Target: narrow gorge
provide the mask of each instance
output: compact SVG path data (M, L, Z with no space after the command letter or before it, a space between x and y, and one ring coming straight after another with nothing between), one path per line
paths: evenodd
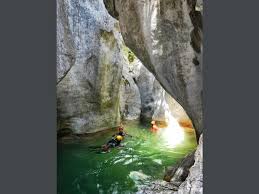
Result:
M58 149L58 194L93 193L164 193L192 194L202 193L203 183L202 165L203 159L202 149L203 145L202 100L202 1L195 0L70 0L57 0L57 121ZM121 123L133 137L125 140L125 148L98 155L92 147L101 145L111 137ZM150 121L155 121L162 130L158 137L149 132ZM72 165L76 166L72 173Z

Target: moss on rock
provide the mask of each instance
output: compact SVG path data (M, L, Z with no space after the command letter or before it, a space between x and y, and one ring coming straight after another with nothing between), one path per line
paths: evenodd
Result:
M112 47L115 47L116 41L116 40L112 31L110 32L100 29L100 33L101 39L107 43Z

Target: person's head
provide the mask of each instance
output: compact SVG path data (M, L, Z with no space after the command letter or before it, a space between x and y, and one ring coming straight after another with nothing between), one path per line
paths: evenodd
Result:
M122 141L123 137L121 135L117 135L116 138L116 140L121 141Z
M121 132L123 131L123 127L119 127L118 129L120 133Z
M154 125L155 125L155 121L152 121L151 124Z

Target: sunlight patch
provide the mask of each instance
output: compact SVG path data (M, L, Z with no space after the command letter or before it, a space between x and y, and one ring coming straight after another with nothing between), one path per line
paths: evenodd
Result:
M168 118L168 126L166 128L162 128L160 131L160 135L162 139L163 139L166 146L172 148L176 147L176 145L180 144L184 139L184 132L183 128L179 125L178 121L171 115L169 115Z

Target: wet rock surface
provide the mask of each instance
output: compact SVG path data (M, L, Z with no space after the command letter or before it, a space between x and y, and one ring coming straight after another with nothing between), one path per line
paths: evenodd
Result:
M168 181L166 182L171 182L175 185L179 187L181 184L187 177L189 173L189 170L194 163L194 152L188 154L185 158L172 168L168 169L164 177L164 180Z
M195 153L195 161L194 165L190 168L190 172L188 176L185 181L181 184L178 190L177 194L199 194L203 193L203 139L202 134L199 140L199 144Z
M161 181L157 180L158 181L154 181L150 184L148 186L144 186L140 187L138 192L135 193L139 194L171 194L175 191L177 191L178 187L172 184L165 181Z

